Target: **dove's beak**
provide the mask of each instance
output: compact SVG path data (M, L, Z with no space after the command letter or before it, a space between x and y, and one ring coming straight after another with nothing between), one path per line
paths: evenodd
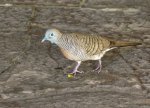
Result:
M45 37L44 37L41 42L42 43L46 40Z
M42 43L46 40L44 39L40 42Z

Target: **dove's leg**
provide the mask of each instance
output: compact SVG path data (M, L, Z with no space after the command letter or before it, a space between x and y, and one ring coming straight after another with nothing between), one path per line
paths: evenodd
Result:
M78 69L81 63L81 61L77 61L77 64L71 73L75 74L78 73L84 73L82 71L78 71Z
M92 71L98 71L98 74L101 70L102 66L101 59L99 59L99 63L97 67L95 67L97 68Z

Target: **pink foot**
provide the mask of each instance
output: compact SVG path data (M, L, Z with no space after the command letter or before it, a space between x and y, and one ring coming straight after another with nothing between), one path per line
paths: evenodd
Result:
M83 71L79 71L77 70L79 67L81 63L81 61L78 61L76 66L75 67L70 73L76 75L76 73L83 73Z
M77 71L73 71L70 73L76 75L77 73L81 73L80 74L85 72L81 71L75 70Z
M97 71L99 74L101 71L101 66L102 68L101 61L100 59L99 62L99 63L96 69L93 70L93 72Z

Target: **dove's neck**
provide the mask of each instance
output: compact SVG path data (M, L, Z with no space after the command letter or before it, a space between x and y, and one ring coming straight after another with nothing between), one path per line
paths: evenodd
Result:
M61 43L61 39L62 35L60 32L57 36L52 39L51 38L51 43L53 43L57 45L59 45Z
M56 44L61 48L66 49L70 49L72 47L72 43L73 43L71 38L69 38L71 37L65 34L62 34L62 36L58 38L55 44Z

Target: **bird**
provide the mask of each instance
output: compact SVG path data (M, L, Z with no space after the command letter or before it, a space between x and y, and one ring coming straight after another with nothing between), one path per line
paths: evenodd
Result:
M98 71L99 74L102 68L102 63L101 59L105 54L107 52L115 48L121 47L132 46L140 45L143 43L139 42L123 41L118 41L107 38L96 34L84 33L75 33L77 32L64 33L57 29L53 28L47 30L44 37L41 42L48 41L52 43L52 44L56 44L60 49L64 56L68 59L76 62L77 63L76 65L71 72L71 74L82 73L84 72L82 71L77 70L83 61L92 60L98 60L99 62L97 67L92 71Z

